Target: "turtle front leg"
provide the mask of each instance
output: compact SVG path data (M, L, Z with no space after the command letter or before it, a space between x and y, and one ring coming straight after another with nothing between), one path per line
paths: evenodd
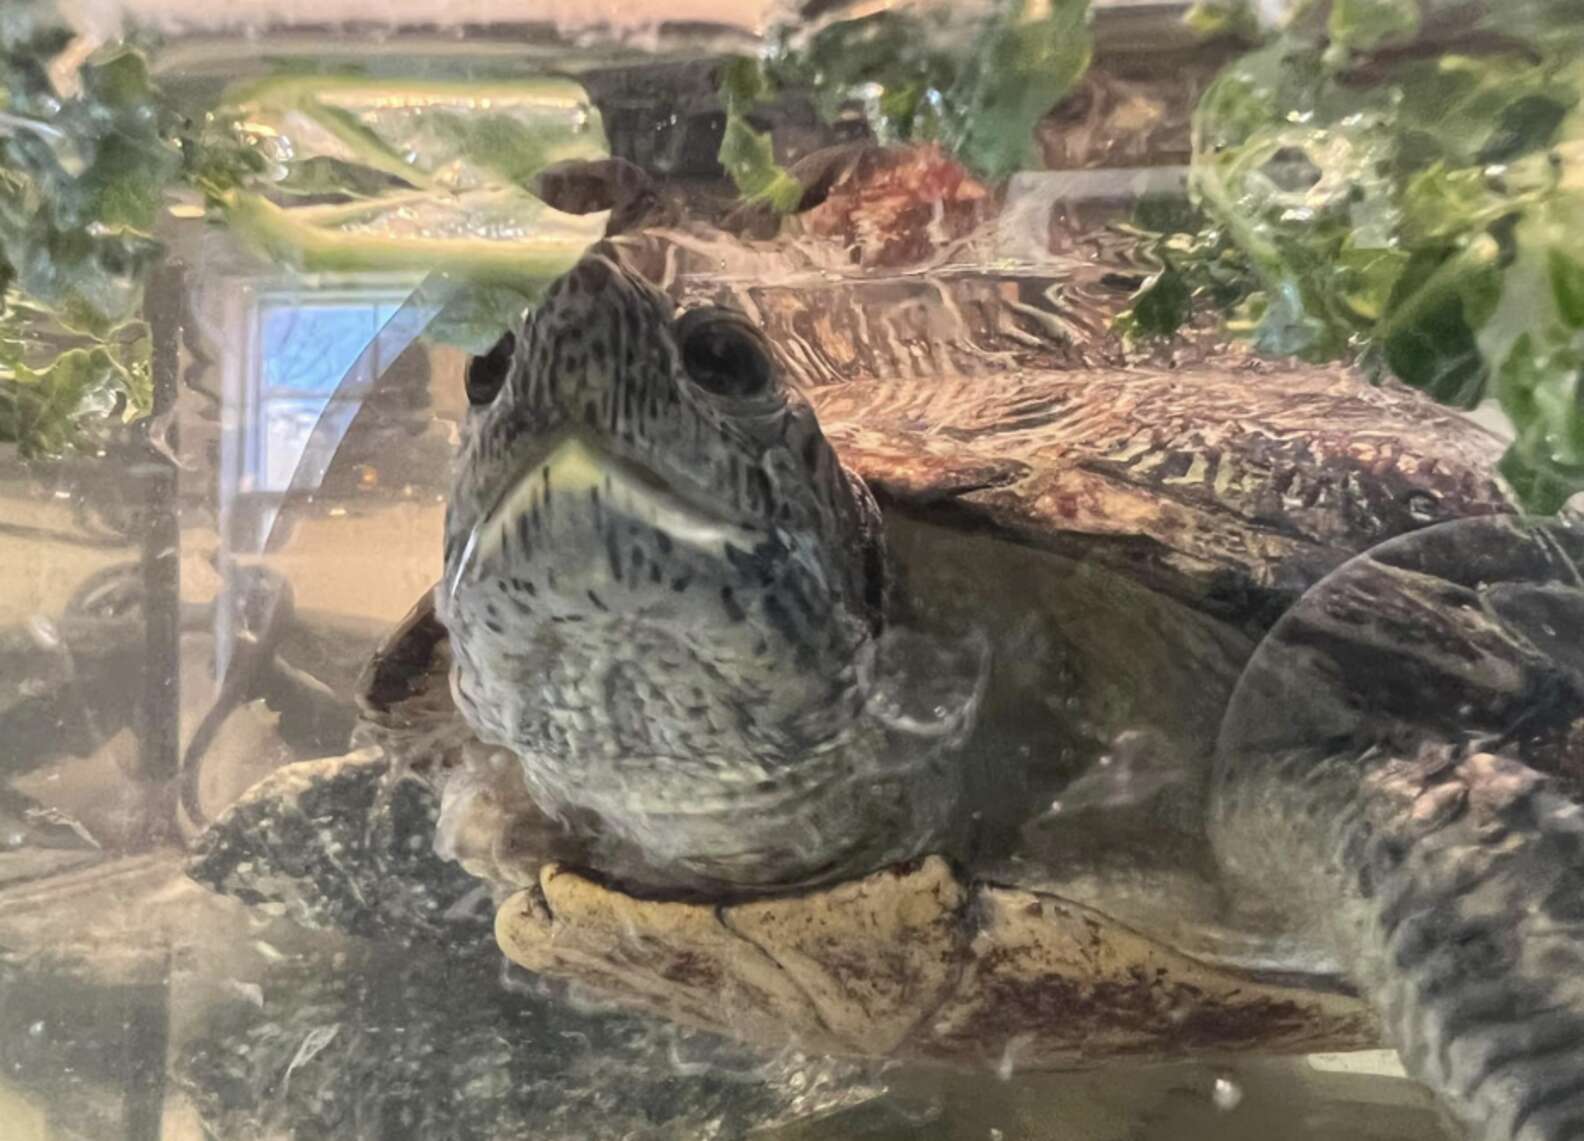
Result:
M1232 859L1256 857L1310 904L1308 908L1377 1010L1408 1071L1433 1089L1479 1141L1567 1141L1584 1137L1584 811L1551 781L1512 758L1479 751L1461 758L1445 748L1429 748L1413 758L1382 757L1361 771L1356 757L1333 757L1315 765L1287 757L1287 779L1243 790L1241 805L1228 805L1244 843L1233 847ZM1344 786L1353 790L1339 813L1317 808ZM1287 846L1300 833L1314 837L1313 847ZM1284 855L1269 849L1284 829ZM1299 804L1300 790L1321 795Z
M1393 540L1343 566L1302 598L1277 624L1250 662L1223 722L1212 802L1211 834L1232 880L1284 906L1303 930L1324 941L1374 1003L1408 1070L1432 1088L1480 1141L1564 1141L1584 1138L1584 807L1576 797L1584 762L1584 659L1576 645L1584 619L1584 528L1570 521L1488 518L1443 524Z
M470 873L433 850L440 801L429 781L409 771L393 771L390 756L376 745L341 756L299 762L277 769L240 797L193 841L186 869L189 878L252 906L271 905L303 926L476 950L486 945L477 908L466 906L481 885Z
M1384 764L1367 777L1366 804L1349 870L1370 900L1357 941L1375 960L1371 981L1379 1007L1410 1071L1441 1092L1450 1107L1484 1138L1519 1141L1560 1141L1584 1137L1584 812L1538 773L1509 758L1480 752L1456 764L1442 757Z

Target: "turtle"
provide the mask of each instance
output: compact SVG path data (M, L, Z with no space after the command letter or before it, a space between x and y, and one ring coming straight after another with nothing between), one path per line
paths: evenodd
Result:
M1578 1137L1583 1002L1549 971L1575 957L1576 809L1563 765L1544 779L1531 764L1526 709L1553 756L1567 756L1584 687L1559 622L1574 614L1579 532L1525 522L1495 473L1501 441L1415 392L1338 367L1032 368L789 386L786 352L742 309L676 305L615 237L595 245L466 376L471 414L448 505L442 577L374 655L363 677L354 752L282 768L241 798L194 843L188 874L220 890L322 926L488 953L630 1008L771 1046L1005 1071L1190 1054L1307 1052L1390 1043L1461 1119L1490 1139ZM1346 681L1361 664L1402 716L1374 718ZM1504 860L1526 871L1464 905L1455 896ZM1443 673L1478 696L1424 715ZM1360 595L1361 567L1402 565L1399 579ZM1529 580L1493 611L1489 584L1518 580ZM1309 698L1330 701L1331 721L1299 716Z

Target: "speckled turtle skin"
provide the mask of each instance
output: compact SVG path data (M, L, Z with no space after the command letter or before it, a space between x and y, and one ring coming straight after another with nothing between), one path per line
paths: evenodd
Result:
M452 503L445 578L397 630L365 675L361 753L283 770L251 791L197 843L191 874L221 890L285 908L305 922L477 948L493 900L495 944L518 964L669 1018L771 1044L964 1065L1051 1067L1112 1057L1347 1048L1387 1039L1481 1137L1559 1141L1573 1129L1576 996L1544 983L1544 956L1408 965L1394 940L1404 907L1441 907L1467 876L1412 852L1442 796L1507 816L1457 842L1545 853L1576 815L1565 771L1545 777L1528 744L1478 719L1434 725L1355 718L1343 733L1250 749L1238 729L1256 719L1246 667L1265 632L1318 583L1354 582L1357 554L1448 520L1491 517L1460 557L1513 547L1509 501L1493 477L1500 442L1412 393L1337 369L1010 367L968 374L808 378L810 324L773 291L737 297L770 338L763 356L690 355L689 332L704 326L638 272L645 249L599 248L546 296L475 415ZM967 630L983 649L983 673L922 784L882 787L885 810L826 794L852 760L906 753L894 701L879 727L861 723L888 681ZM1496 627L1479 667L1520 656L1562 724L1580 700L1567 659L1510 624ZM1357 615L1333 641L1273 667L1294 704L1370 642ZM547 523L548 495L513 498L535 477L584 480L590 455L627 490ZM747 396L775 398L748 411L696 389L721 365L767 371ZM1570 955L1571 863L1536 878ZM1478 1002L1517 993L1551 996L1543 1022L1507 1022ZM624 667L614 704L591 710L567 694L614 662ZM1479 921L1498 925L1542 904L1511 876ZM649 795L699 806L647 849ZM637 519L652 531L640 562L595 540ZM656 659L711 679L681 713ZM860 725L834 743L798 737L810 708ZM686 728L699 764L665 769L655 733ZM775 615L788 567L807 576L801 623ZM667 562L666 520L682 518L698 537L686 558ZM719 845L729 830L775 837L734 863ZM855 326L847 310L816 327L832 357ZM746 579L737 537L777 536ZM1442 644L1441 612L1424 606L1409 634ZM941 818L927 794L951 764L961 767ZM674 569L710 587L677 611ZM757 801L722 792L754 762ZM683 649L642 638L669 622L686 631ZM1359 613L1387 612L1398 595L1381 589ZM812 820L818 851L786 846ZM886 652L892 630L922 638ZM621 712L637 699L654 725ZM737 687L759 670L753 702Z

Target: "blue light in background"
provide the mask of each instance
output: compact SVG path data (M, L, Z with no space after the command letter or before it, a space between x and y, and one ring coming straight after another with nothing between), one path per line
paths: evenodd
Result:
M285 491L290 485L315 429L333 401L339 405L334 411L344 430L359 403L388 361L372 359L353 376L346 375L381 329L401 307L400 299L382 298L377 301L266 305L260 315L260 379L255 423L257 432L250 483L255 491Z

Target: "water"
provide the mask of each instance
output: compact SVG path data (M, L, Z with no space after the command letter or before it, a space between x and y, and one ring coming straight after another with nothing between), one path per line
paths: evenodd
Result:
M0 456L0 1138L12 1139L553 1138L1441 1139L1458 1136L1429 1091L1406 1076L1314 929L1223 885L1205 823L1209 765L1224 711L1265 628L1328 568L1325 530L1339 514L1369 540L1487 504L1464 470L1489 470L1501 444L1456 420L1446 482L1387 503L1327 468L1372 431L1436 446L1395 391L1336 401L1336 373L1259 365L1206 321L1167 347L1126 345L1109 327L1148 267L1120 222L1141 194L1179 191L1189 150L1187 111L1221 58L1184 47L1167 11L1121 3L1101 13L1098 64L1077 97L1040 125L1043 164L994 187L963 180L930 154L843 184L774 244L670 218L617 244L681 304L731 304L767 330L787 379L807 395L835 448L879 493L907 616L893 621L859 696L885 732L966 758L934 843L994 886L942 922L913 896L879 911L868 953L911 960L853 1001L843 945L754 921L751 901L718 914L738 943L668 947L648 911L586 914L596 933L546 940L546 979L506 962L490 934L495 908L538 882L538 847L567 841L535 812L518 770L446 726L389 763L361 729L363 814L323 812L308 831L244 834L219 894L184 874L185 851L204 828L282 767L349 752L364 664L442 575L446 502L456 457L477 424L463 382L468 353L418 336L454 295L444 266L283 269L179 201L158 222L165 248L145 308L156 347L152 419L106 434L104 453L48 460ZM673 28L587 29L612 13L548 11L543 27L490 10L376 3L380 33L335 28L325 5L266 5L228 23L173 0L146 9L179 30L153 57L162 84L196 106L236 78L350 63L414 102L435 83L542 84L547 59L581 76L614 152L667 178L667 192L717 222L734 200L713 160L721 119L698 59L752 45L752 14L684 5ZM373 239L545 235L510 210L464 198L482 176L455 134L400 134L444 190L344 232ZM789 160L852 137L794 104L768 114ZM469 775L447 787L440 850L496 882L474 881L403 830L443 803L429 788L441 758ZM1024 938L1031 913L1061 928L1065 960L1037 939L1024 977L983 951L987 940ZM959 1000L930 990L933 940L992 984ZM276 882L372 853L379 859L334 877L347 899L303 901ZM1273 376L1312 403L1286 421L1247 393ZM820 1008L803 1043L787 1044L777 994ZM288 111L254 129L300 135L270 151L346 144L307 133ZM1296 666L1282 665L1282 700L1329 691ZM556 239L580 247L600 224L556 217ZM764 975L748 962L765 943L798 945ZM1190 421L1204 432L1159 446L1151 433ZM338 907L355 933L304 927ZM1129 527L1181 535L1178 549L1136 539ZM898 1026L883 1058L850 1056ZM1046 482L1026 500L1009 492L1032 471ZM1260 475L1287 462L1293 474L1273 493ZM1237 511L1195 515L1213 490ZM668 899L689 924L715 911ZM469 113L505 116L498 90ZM103 35L113 26L107 7L82 16ZM718 953L703 984L684 971ZM944 491L920 493L950 460Z

